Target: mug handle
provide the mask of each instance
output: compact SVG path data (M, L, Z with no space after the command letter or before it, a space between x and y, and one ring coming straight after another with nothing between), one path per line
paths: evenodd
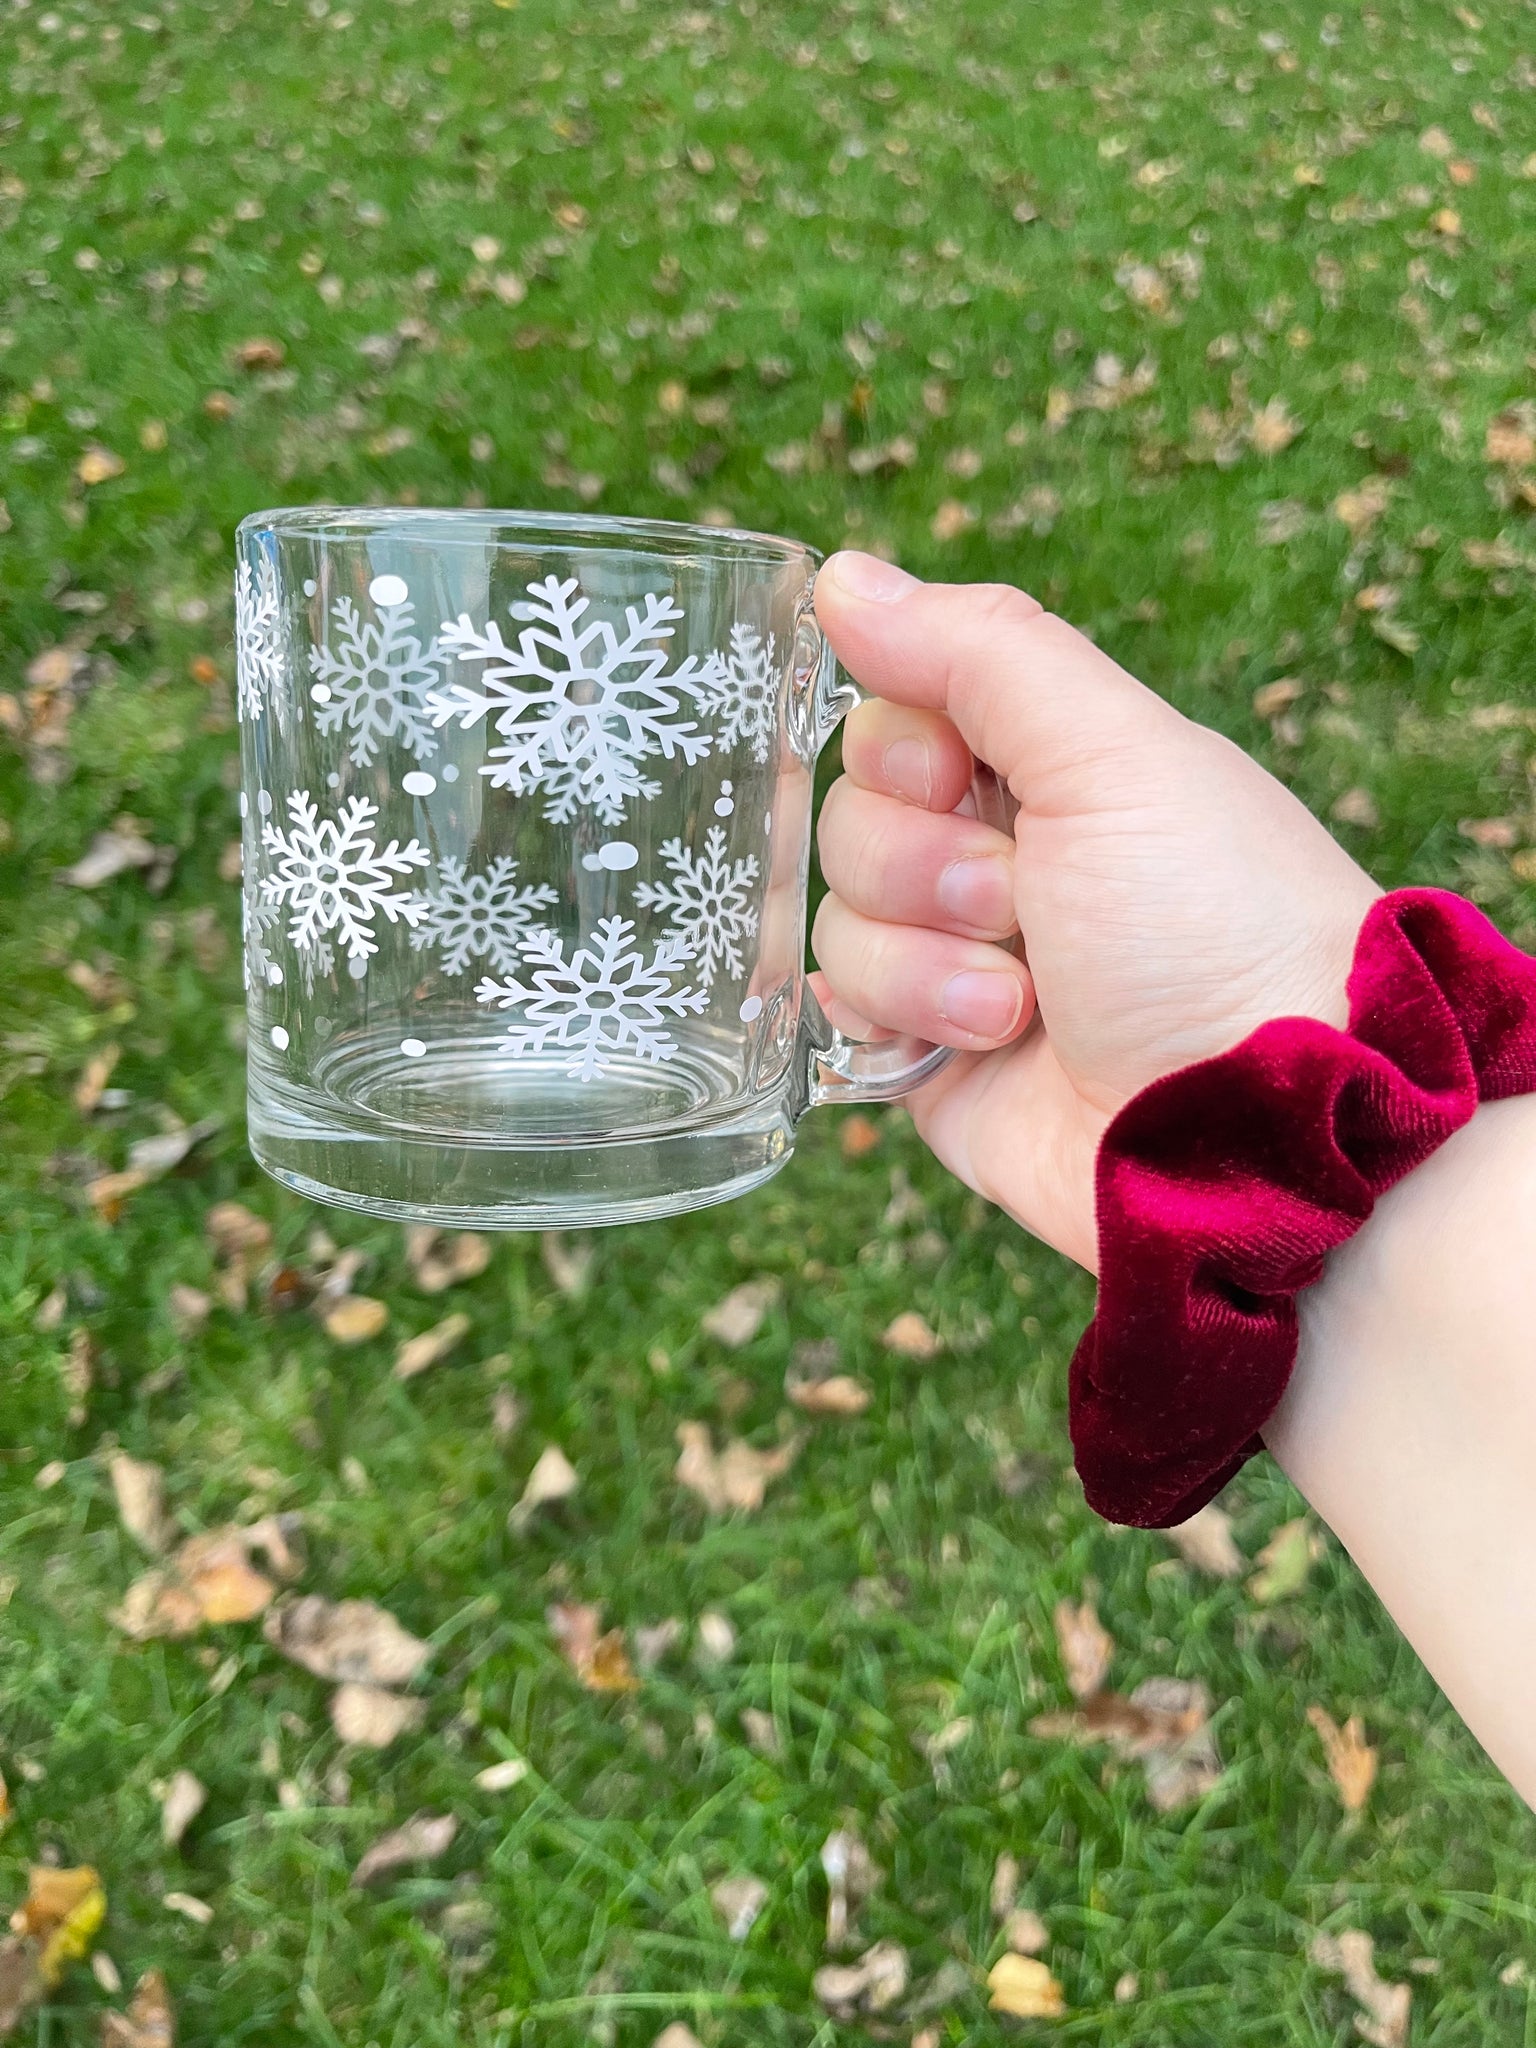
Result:
M808 984L803 987L802 1033L809 1057L807 1106L890 1101L906 1096L942 1071L956 1056L956 1050L903 1034L872 1041L854 1040L832 1025ZM818 753L842 719L866 696L823 643L815 692L815 746ZM1019 807L1009 788L988 764L976 761L968 800L975 818L1010 833Z

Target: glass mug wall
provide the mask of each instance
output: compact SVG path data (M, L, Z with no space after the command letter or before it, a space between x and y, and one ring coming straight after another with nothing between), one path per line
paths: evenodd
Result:
M854 697L813 618L814 551L790 540L651 522L470 511L313 509L257 513L239 527L236 598L251 1147L270 1174L311 1197L378 1215L481 1228L598 1224L657 1216L730 1198L767 1179L790 1155L796 1121L814 1102L897 1097L936 1071L949 1055L907 1039L859 1045L832 1030L806 985L803 961L815 756ZM976 794L989 815L999 802L995 784Z

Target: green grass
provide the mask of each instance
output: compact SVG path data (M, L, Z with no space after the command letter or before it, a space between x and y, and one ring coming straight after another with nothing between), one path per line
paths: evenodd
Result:
M1530 704L1531 515L1511 474L1483 459L1487 422L1536 390L1529 294L1536 213L1530 5L1397 0L1374 11L1034 4L410 4L33 3L0 24L0 494L5 689L60 641L86 657L60 780L6 741L0 997L8 1175L0 1410L0 1755L17 1812L0 1845L0 1900L47 1854L102 1869L119 1968L168 1971L186 2048L245 2043L394 2048L649 2041L680 2017L712 2048L859 2040L817 2010L826 1832L855 1818L888 1874L863 1927L909 1945L916 1973L996 1956L986 1889L999 1850L1018 1855L1073 2016L1041 2032L1110 2048L1348 2042L1353 2006L1304 1956L1318 1925L1367 1927L1386 1975L1414 1977L1417 2048L1536 2041L1529 1988L1500 1972L1534 1951L1536 1833L1335 1548L1280 1609L1162 1564L1164 1541L1099 1525L1069 1474L1062 1381L1090 1288L933 1168L899 1114L856 1163L821 1117L778 1182L733 1210L601 1237L586 1299L563 1299L521 1239L450 1299L475 1319L472 1345L408 1389L388 1377L392 1344L445 1312L413 1289L397 1233L311 1212L260 1179L242 1145L236 890L217 877L233 818L230 531L249 509L315 499L575 506L581 476L605 511L697 516L891 548L924 573L1024 581L1182 705L1260 751L1320 810L1363 788L1380 823L1338 828L1385 881L1458 885L1536 945L1536 889L1459 820L1531 817L1531 730L1477 707ZM101 1453L113 1442L163 1463L188 1530L272 1504L305 1514L312 1590L380 1599L435 1646L426 1731L350 1764L343 1804L322 1688L241 1627L189 1644L128 1646L106 1618L142 1561L116 1524ZM1066 1699L1049 1614L1089 1579L1118 1645L1116 1683L1171 1670L1210 1685L1227 1777L1200 1808L1159 1819L1133 1770L1027 1735L1031 1716ZM389 1335L342 1353L305 1316L222 1309L185 1341L167 1316L170 1284L209 1282L202 1214L219 1197L259 1207L295 1258L318 1221L369 1251ZM677 1422L698 1417L771 1441L792 1344L826 1334L877 1392L862 1420L823 1424L759 1516L710 1524L670 1478ZM552 1598L595 1600L624 1627L720 1608L738 1637L723 1666L675 1653L630 1701L582 1693L556 1658L542 1615ZM165 1109L223 1123L186 1167L99 1222L82 1193ZM162 896L131 875L85 895L51 877L124 810L179 856ZM424 1807L459 1816L450 1856L363 1896L346 1875L373 1835ZM1367 1814L1343 1823L1304 1712L1363 1712L1383 1768ZM785 1300L737 1357L698 1334L699 1314L741 1277L780 1274ZM514 1539L505 1512L547 1441L583 1473L579 1496ZM1156 365L1149 391L1046 427L1049 392L1083 393L1102 355ZM96 2040L98 1993L80 1969L23 2037L54 2048ZM185 1765L211 1795L179 1854L161 1847L151 1783ZM706 1888L735 1869L762 1875L771 1900L745 1945L726 1940ZM1298 1503L1262 1464L1228 1502L1250 1553ZM82 1120L70 1096L86 1060L110 1041L128 1106ZM891 1358L877 1333L915 1307L951 1340L934 1364ZM97 1348L88 1421L71 1429L58 1365L79 1327ZM1271 458L1241 438L1252 408L1282 398L1304 431ZM1013 2039L973 1995L937 2016L945 2044ZM975 1723L941 1787L913 1741L963 1713ZM1389 486L1379 519L1354 540L1332 502L1374 476ZM504 1449L488 1427L503 1352L526 1419ZM1288 675L1306 688L1278 730L1253 715L1254 689ZM847 453L906 434L913 466L861 477ZM476 1791L474 1772L515 1750L534 1768L512 1793ZM482 1955L456 1953L448 1907L486 1907ZM283 344L280 368L243 372L230 352L258 334ZM92 444L121 456L123 474L86 488L74 468ZM883 1221L898 1168L927 1204L922 1219ZM773 1714L783 1754L748 1747L741 1709ZM161 1907L167 1889L211 1902L206 1929ZM476 270L526 281L519 306L477 288ZM949 498L975 515L949 542L930 523ZM38 1304L63 1280L63 1323L39 1332ZM1005 1454L1035 1476L1022 1493L996 1483ZM1472 182L1419 138L1438 126Z

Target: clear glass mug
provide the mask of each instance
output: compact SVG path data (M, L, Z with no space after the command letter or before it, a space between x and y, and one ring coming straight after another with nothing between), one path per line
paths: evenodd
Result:
M582 1226L650 1218L729 1199L763 1182L791 1156L795 1123L816 1102L896 1099L938 1072L951 1053L913 1040L850 1041L830 1026L805 981L804 938L816 754L858 693L838 669L811 606L819 554L794 540L657 522L520 513L315 508L256 513L239 527L236 600L251 1149L264 1169L306 1196L373 1214L464 1228ZM1002 818L1004 795L988 775L973 794L980 815Z

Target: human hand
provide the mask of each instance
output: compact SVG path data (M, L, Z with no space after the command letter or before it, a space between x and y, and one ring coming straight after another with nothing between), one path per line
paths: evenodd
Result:
M870 695L843 728L844 773L827 796L819 829L828 892L814 926L819 992L835 1024L856 1037L884 1027L960 1048L963 1054L910 1101L919 1131L943 1164L1041 1238L1093 1270L1097 1263L1092 1170L1099 1137L1119 1106L1156 1077L1229 1048L1270 1017L1305 1014L1342 1027L1354 940L1377 887L1295 797L1233 743L1187 720L1061 620L1008 585L926 585L876 558L847 552L831 557L816 582L816 614L840 660ZM970 785L974 757L991 764L1020 804L1012 838L957 811ZM1022 933L1022 959L1001 948Z

